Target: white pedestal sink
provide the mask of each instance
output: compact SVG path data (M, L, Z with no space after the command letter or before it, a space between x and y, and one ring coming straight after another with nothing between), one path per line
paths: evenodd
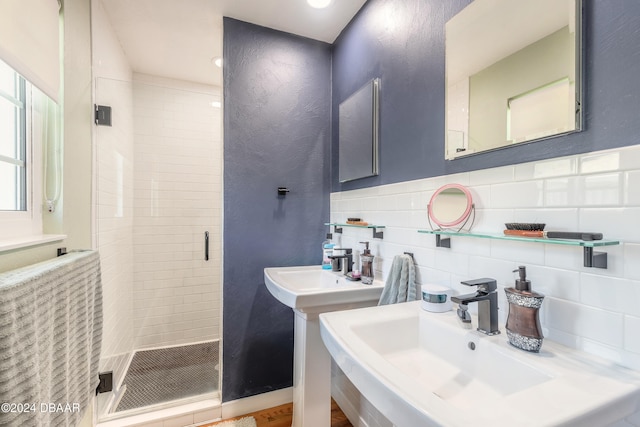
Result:
M454 313L429 313L420 309L420 301L337 313L328 313L320 316L322 338L333 358L360 392L397 427L432 426L468 427L473 426L609 426L636 412L640 404L640 377L637 372L619 367L587 354L546 340L540 353L528 353L510 346L505 335L488 336L462 327Z
M371 285L364 285L359 281L348 281L342 274L321 269L321 266L265 268L264 273L265 284L272 295L282 303L292 308L295 314L294 333L294 402L293 427L330 427L331 371L331 357L321 340L319 320L319 314L327 312L372 306L377 304L384 285L381 281L376 281Z

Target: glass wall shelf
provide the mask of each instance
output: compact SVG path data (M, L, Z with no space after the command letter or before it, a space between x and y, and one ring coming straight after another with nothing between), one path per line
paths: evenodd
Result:
M479 232L475 232L440 230L418 230L419 233L432 234L436 236L436 246L450 248L450 236L466 237L513 241L551 244L582 247L584 254L584 267L607 268L607 252L595 252L592 248L597 247L620 245L620 241L614 240L589 240L541 238L513 236L509 235ZM440 236L448 236L445 238Z
M373 229L373 238L383 239L383 231L376 231L379 229L384 229L386 226L369 224L367 225L361 225L342 223L326 223L323 225L334 227L334 232L340 234L343 232L343 227L364 228ZM327 234L327 238L331 238L331 233Z
M620 241L608 240L595 240L589 241L573 239L562 239L542 238L524 237L490 233L478 232L460 232L444 230L417 230L420 233L449 236L458 236L490 239L519 241L528 242L536 242L550 244L554 244L589 247L610 246L620 245Z

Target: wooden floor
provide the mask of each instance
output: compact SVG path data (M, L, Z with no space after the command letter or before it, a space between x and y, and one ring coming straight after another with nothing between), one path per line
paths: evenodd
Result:
M202 427L210 427L225 421L239 419L248 416L253 416L256 421L257 427L291 427L292 423L293 407L292 403L282 405L248 414L209 424ZM332 398L331 405L331 427L352 427L352 425L334 400Z

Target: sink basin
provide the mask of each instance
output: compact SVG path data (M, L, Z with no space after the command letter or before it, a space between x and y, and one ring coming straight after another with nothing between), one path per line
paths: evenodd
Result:
M414 379L436 396L462 409L477 410L491 403L494 399L512 394L545 382L552 378L552 374L536 368L502 350L500 346L490 345L468 329L428 320L428 315L416 318L407 317L389 322L377 321L353 326L353 331L369 347L383 357L391 366ZM394 339L399 333L403 336Z
M342 273L323 269L319 266L297 266L295 267L283 267L265 268L264 273L265 284L272 295L281 302L289 307L304 312L311 309L322 312L345 308L354 303L359 303L363 301L378 301L384 284L377 280L371 285L365 285L360 281L348 281Z
M384 286L383 282L375 280L372 285L365 285L360 281L349 281L341 273L323 269L319 266L299 266L295 267L277 267L264 269L265 284L269 291L276 299L294 310L294 332L293 427L325 427L330 425L331 406L331 358L323 344L320 335L319 314L334 311L373 306L377 304Z
M506 426L607 425L634 413L640 403L640 378L636 372L608 364L594 357L546 340L540 353L528 353L510 346L505 335L487 336L474 330L464 328L454 313L431 313L421 310L419 301L401 304L322 314L320 318L321 336L330 354L360 392L396 426Z

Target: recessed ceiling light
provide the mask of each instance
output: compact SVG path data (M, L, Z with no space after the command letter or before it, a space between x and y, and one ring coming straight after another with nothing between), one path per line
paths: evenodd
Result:
M222 58L220 57L214 57L210 60L218 67L221 68L222 66Z
M213 101L209 104L213 107L216 108L221 108L222 105L220 101Z
M307 0L307 3L311 6L315 8L325 8L329 6L332 2L332 0Z

